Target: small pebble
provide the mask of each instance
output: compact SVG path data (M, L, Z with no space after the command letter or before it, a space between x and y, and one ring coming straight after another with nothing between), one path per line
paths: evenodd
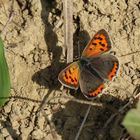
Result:
M13 140L13 137L12 139L11 135L8 136L4 139L7 140Z
M123 67L126 75L129 75L129 68L128 67L124 65Z
M133 75L132 78L132 80L136 80L138 78L137 75Z
M35 130L32 132L32 139L38 140L43 139L44 135L43 131L42 131L39 129Z
M124 79L125 80L129 83L132 83L131 77L127 76L125 76Z
M135 85L140 84L140 79L135 79L134 81L133 79L133 83L132 81L133 85Z
M129 76L131 77L135 75L135 71L133 69L129 69Z
M33 129L33 126L30 125L29 127L20 127L21 135L20 135L22 139L23 137L25 140L29 138L28 137Z
M44 128L45 118L42 116L41 116L38 118L37 125L39 128L39 129L43 130Z
M13 102L9 102L8 105L4 106L4 109L5 113L9 113L11 110L11 106Z
M2 133L4 137L8 136L9 134L8 130L6 128L2 128L1 130L1 134Z

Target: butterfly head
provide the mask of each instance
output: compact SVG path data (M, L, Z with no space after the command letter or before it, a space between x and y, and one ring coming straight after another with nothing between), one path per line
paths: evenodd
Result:
M89 64L89 60L87 58L81 57L78 63L79 63L79 67L81 68L87 66Z

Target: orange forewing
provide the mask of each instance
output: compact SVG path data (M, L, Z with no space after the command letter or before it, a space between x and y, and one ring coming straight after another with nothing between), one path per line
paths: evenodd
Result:
M75 62L71 64L63 70L61 71L58 77L58 79L61 83L62 84L66 86L67 87L74 89L78 89L79 85L79 66L77 62Z
M102 30L98 31L93 38L92 40L91 38L91 40L84 50L82 54L82 56L87 57L94 57L100 54L109 50L110 50L111 46L111 43L109 37L107 33L103 28Z

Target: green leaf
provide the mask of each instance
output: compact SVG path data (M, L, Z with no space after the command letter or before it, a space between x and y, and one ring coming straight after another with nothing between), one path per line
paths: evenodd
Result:
M0 38L0 107L4 105L4 103L8 100L10 93L10 78L7 64L4 53L4 47L1 37Z
M130 134L132 136L136 139L139 140L140 138L140 102L139 102L136 109L133 109L129 111L124 119L123 124L126 128Z

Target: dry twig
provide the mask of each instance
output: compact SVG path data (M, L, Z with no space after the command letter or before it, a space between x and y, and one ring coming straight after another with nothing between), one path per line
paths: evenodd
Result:
M81 125L75 138L75 140L78 140L80 134L85 123L91 108L91 105L89 105L86 113L83 120Z
M137 99L140 98L140 92L139 92L139 89L136 89L134 92L135 95L132 98L129 99L128 103L124 105L122 108L119 109L119 111L117 113L113 114L107 121L104 126L103 129L107 128L108 125L109 125L109 123L111 123L115 116L118 115L118 113L123 113L124 110L133 103L133 101ZM139 87L138 87L139 88ZM138 92L139 92L139 93ZM137 94L138 93L138 94Z
M64 48L63 53L65 57L65 52L67 52L67 63L73 62L73 0L63 0L63 5L64 9L63 7L64 11L63 10L64 14Z

